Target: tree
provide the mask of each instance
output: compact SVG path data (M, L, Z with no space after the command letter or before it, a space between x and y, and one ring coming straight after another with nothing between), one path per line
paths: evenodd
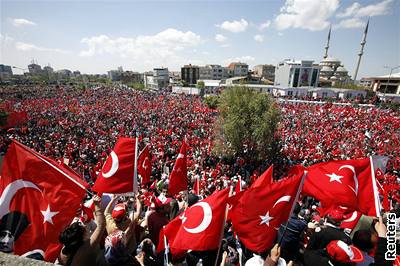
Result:
M200 80L201 81L198 81L196 86L197 86L198 89L200 89L200 96L203 97L205 93L205 85L204 81Z
M269 95L260 93L243 86L236 86L236 87L225 89L219 100L219 107L220 115L216 122L215 139L215 147L214 151L218 154L228 158L243 157L247 162L262 161L275 158L278 147L278 141L275 136L280 118L280 112L273 100Z

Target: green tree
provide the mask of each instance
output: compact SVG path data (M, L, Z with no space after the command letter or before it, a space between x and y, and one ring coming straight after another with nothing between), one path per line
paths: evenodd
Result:
M215 139L215 152L220 155L230 158L234 158L239 156L243 158L248 162L261 161L268 159L272 159L276 155L278 148L278 141L275 136L280 118L280 112L273 100L269 95L260 93L243 86L238 86L224 90L219 101L219 107L220 115L216 122Z
M204 98L205 105L206 104L209 108L213 109L216 109L218 107L219 101L219 96L214 95L210 95Z
M200 80L201 81L198 81L196 86L199 90L200 88L200 96L203 97L204 97L205 91L205 85L204 81Z

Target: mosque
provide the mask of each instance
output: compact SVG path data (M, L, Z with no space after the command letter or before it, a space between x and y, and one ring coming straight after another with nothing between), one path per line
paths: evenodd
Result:
M353 79L350 78L352 77L348 74L348 70L344 66L339 59L329 56L328 55L328 51L330 43L331 31L330 27L328 35L327 43L325 47L325 53L323 59L319 64L320 68L319 82L320 86L326 86L333 87L337 85L341 85L342 86L349 83L356 79L357 74L362 54L363 56L363 49L366 42L366 37L368 29L369 21L367 23L361 43L361 49L358 55L358 61L355 73Z

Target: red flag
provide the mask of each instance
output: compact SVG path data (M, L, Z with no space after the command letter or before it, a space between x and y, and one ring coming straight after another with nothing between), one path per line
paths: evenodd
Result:
M234 190L234 194L237 194L242 191L242 181L240 175L239 177Z
M344 219L341 223L340 228L345 229L347 229L351 231L355 228L362 215L360 212L356 211L351 212L350 210L350 212L346 212L344 215Z
M319 200L325 206L338 205L346 207L353 210L357 210L366 215L373 216L379 216L379 197L376 184L375 173L371 164L372 159L367 158L356 160L334 161L319 163L307 168L308 172L303 189L303 193Z
M187 165L186 144L183 140L182 145L182 146L178 155L173 169L169 177L169 180L168 191L170 195L174 195L179 193L180 191L187 190L188 185L187 174Z
M17 127L27 122L28 120L28 115L26 111L17 112L15 111L10 113L9 113L7 117L7 120L4 126L0 126L0 128L6 129L8 128Z
M253 183L251 187L264 187L269 185L272 184L273 180L273 165L271 165L257 180Z
M164 227L164 232L167 237L170 247L179 250L209 250L216 249L219 247L221 235L225 219L226 205L229 192L228 188L217 192L203 200L193 205L181 215L177 217Z
M142 184L144 187L147 183L151 182L150 179L152 169L150 152L149 147L149 145L146 145L146 146L140 154L139 153L138 160L138 168L137 170L139 175L140 173L142 180Z
M108 157L100 173L99 174L93 187L93 190L99 193L125 193L133 191L134 166L135 156L135 139L129 138L119 138L113 150Z
M0 231L6 230L10 232L14 239L13 253L19 255L24 255L36 253L43 255L53 253L49 249L57 246L59 233L72 221L86 192L87 184L72 172L65 168L60 168L57 163L31 150L18 142L13 141L9 148L3 161L2 174L0 181L0 189L1 193L0 200Z
M195 181L193 188L194 192L196 195L200 195L200 179L201 178L197 177L196 176Z
M302 179L302 174L299 174L298 176L286 179L269 185L265 187L252 187L241 193L233 197L229 200L232 204L231 215L233 227L240 239L246 247L255 252L262 252L268 250L274 243L279 226L289 218L289 215Z

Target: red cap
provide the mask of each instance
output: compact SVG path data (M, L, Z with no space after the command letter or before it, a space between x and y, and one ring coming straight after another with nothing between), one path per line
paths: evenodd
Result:
M169 204L172 200L173 199L165 197L162 193L161 195L155 198L155 202L156 206L162 207L161 206Z
M327 247L327 251L330 257L336 262L341 262L345 263L352 262L362 262L364 258L363 255L359 249L352 245L348 245L344 242L340 240L334 240L329 243Z
M344 218L344 210L336 207L337 208L333 208L327 211L325 215L328 216L335 221L338 222L342 221Z
M112 212L112 218L115 220L121 220L126 214L125 204L121 203L117 204L116 204Z

